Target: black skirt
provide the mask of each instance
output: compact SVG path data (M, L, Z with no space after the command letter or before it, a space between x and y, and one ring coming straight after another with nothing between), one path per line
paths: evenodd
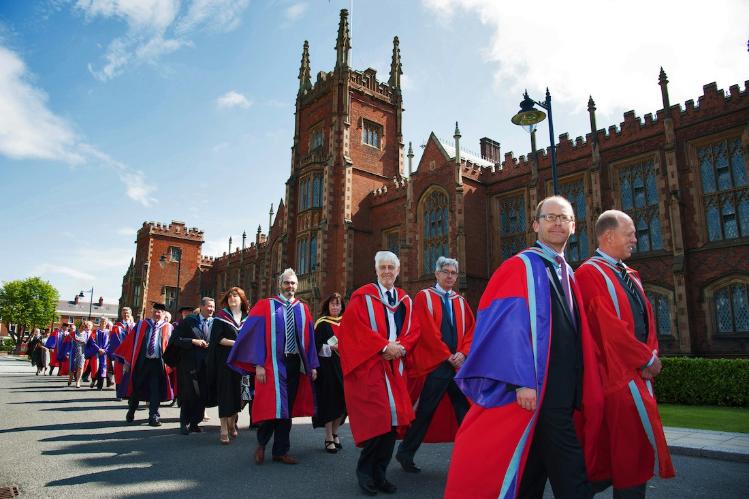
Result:
M346 415L346 411L343 387L343 379L342 370L338 354L333 352L331 357L322 357L318 355L320 365L315 383L316 403L317 407L316 414L312 419L313 427L317 428ZM333 334L333 328L328 322L320 322L315 330L315 341L319 352L322 347Z

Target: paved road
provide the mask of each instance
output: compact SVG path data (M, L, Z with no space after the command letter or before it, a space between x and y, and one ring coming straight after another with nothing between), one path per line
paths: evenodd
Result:
M255 446L255 434L247 431L248 418L245 412L240 421L242 430L238 439L229 446L218 445L217 415L215 410L208 412L212 418L205 433L182 436L177 433L178 409L162 408L163 427L153 429L145 424L146 410L139 411L140 425L128 425L124 420L126 403L113 401L113 391L68 388L63 378L35 377L28 363L0 356L0 486L18 484L24 497L172 497L177 493L185 493L192 497L321 497L338 498L359 496L354 471L357 456L347 426L341 432L345 449L334 456L322 451L323 433L307 424L295 423L292 433L292 453L300 459L300 465L288 466L268 462L260 467L250 462ZM749 496L749 464L675 456L679 477L669 481L652 480L648 497L669 499L695 497L725 498ZM393 466L388 477L399 486L399 495L414 498L439 498L443 489L451 444L425 445L417 456L417 462L425 470L419 475L408 475ZM611 497L610 491L596 497Z

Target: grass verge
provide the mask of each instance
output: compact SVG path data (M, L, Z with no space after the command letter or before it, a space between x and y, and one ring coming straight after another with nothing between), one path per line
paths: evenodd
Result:
M749 409L744 408L709 406L694 406L659 403L658 407L664 426L691 428L732 432L749 433Z

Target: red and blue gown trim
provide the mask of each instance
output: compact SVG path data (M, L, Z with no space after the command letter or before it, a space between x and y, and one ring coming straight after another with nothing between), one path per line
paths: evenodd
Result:
M89 364L91 368L92 379L102 379L106 378L108 373L107 352L109 346L110 330L99 330L91 334L85 346L85 355L89 360ZM99 349L104 350L105 353L100 354Z
M492 277L480 301L470 355L456 376L455 381L473 404L457 433L445 493L445 498L513 498L517 497L539 410L543 403L551 340L551 302L550 286L543 258L547 258L540 250L529 248L504 262ZM581 313L581 336L583 348L583 414L576 414L576 425L589 471L594 465L596 456L589 452L600 424L601 404L601 386L597 371L588 367L596 365L595 349ZM532 412L522 408L516 403L516 387L534 387L538 395L537 410ZM583 310L578 297L578 309Z
M296 328L296 336L302 367L297 394L290 414L289 413L284 356L285 334L285 302L275 297L259 301L251 310L227 358L227 366L244 375L254 373L257 365L265 367L266 383L255 383L255 397L252 408L252 419L253 423L276 419L289 419L295 417L309 417L315 414L315 400L311 377L311 371L318 368L319 364L314 339L314 322L306 305L297 299L292 300L292 304Z

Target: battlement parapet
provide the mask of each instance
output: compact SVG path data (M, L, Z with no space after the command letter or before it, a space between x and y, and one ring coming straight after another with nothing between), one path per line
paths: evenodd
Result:
M138 231L138 238L146 236L165 236L188 240L198 242L204 242L204 232L195 227L187 228L184 222L174 220L167 225L162 223L150 221L144 222L142 226Z

